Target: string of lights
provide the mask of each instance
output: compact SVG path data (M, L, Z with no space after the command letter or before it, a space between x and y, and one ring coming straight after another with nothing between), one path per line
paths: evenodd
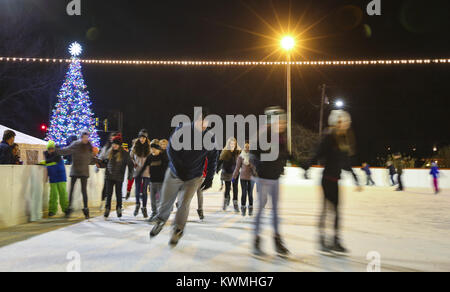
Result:
M160 66L214 66L280 66L284 65L303 66L358 66L381 65L415 65L438 64L450 64L450 59L408 59L386 60L345 60L301 61L223 61L199 61L155 60L116 60L94 59L79 59L79 62L86 64L117 65ZM73 59L39 58L11 57L0 57L0 63L10 62L23 63L72 63Z

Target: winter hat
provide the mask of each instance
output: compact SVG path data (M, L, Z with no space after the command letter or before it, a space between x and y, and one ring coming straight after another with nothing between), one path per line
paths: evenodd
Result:
M139 138L142 137L148 138L148 131L146 129L142 129L142 131L141 129L138 135Z
M54 141L50 140L49 142L48 140L47 146L47 150L56 148L56 143Z
M265 109L264 113L267 117L267 123L270 124L272 123L272 117L277 116L278 116L280 122L281 121L286 121L287 119L286 112L281 108L277 106L273 106L275 107L270 107Z
M155 139L151 141L150 147L153 148L160 150L162 150L162 149L160 145L160 141L156 139Z
M347 122L351 123L351 117L349 113L343 110L332 110L329 116L328 123L330 127L332 127L336 126L339 120L342 119L346 121Z
M122 145L123 139L122 140L122 136L120 133L118 134L112 138L112 142L113 144Z

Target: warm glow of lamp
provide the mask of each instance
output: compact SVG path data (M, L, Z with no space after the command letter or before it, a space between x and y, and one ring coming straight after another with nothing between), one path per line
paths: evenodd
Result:
M288 51L292 50L295 46L295 41L293 37L289 36L286 36L282 38L281 42L281 46L284 50Z

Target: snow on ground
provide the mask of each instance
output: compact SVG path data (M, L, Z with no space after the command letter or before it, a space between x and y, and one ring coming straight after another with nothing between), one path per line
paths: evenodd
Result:
M150 240L148 234L151 226L143 221L143 217L132 218L133 207L127 209L123 220L116 219L114 212L108 222L100 217L41 235L0 248L0 271L65 271L72 266L74 255L79 255L82 271L247 271L365 271L371 259L367 260L367 254L374 251L381 255L381 271L450 271L450 194L448 190L437 196L427 189L410 189L406 192L395 192L390 188L367 188L361 193L355 192L351 187L343 189L343 241L352 252L346 257L335 257L321 255L316 252L317 221L321 198L319 188L312 186L283 186L282 191L282 234L292 253L291 259L281 259L274 256L269 210L266 211L263 249L271 255L262 260L250 256L253 218L237 216L231 211L221 212L222 195L216 192L205 196L206 220L199 223L196 212L196 199L192 204L191 212L185 235L175 249L169 248L168 243L171 229L168 225L158 237Z

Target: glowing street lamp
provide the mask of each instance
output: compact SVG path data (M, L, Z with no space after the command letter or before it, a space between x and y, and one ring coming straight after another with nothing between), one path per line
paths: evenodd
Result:
M291 66L290 62L291 60L290 51L294 49L296 43L294 38L290 36L286 36L281 39L280 44L281 48L287 52L287 66L286 70L287 94L287 130L288 150L291 155L292 153L292 122L291 115L292 111L291 102L291 95L292 91L291 86Z
M345 104L344 103L342 100L337 100L335 103L336 108L341 109L343 108Z

